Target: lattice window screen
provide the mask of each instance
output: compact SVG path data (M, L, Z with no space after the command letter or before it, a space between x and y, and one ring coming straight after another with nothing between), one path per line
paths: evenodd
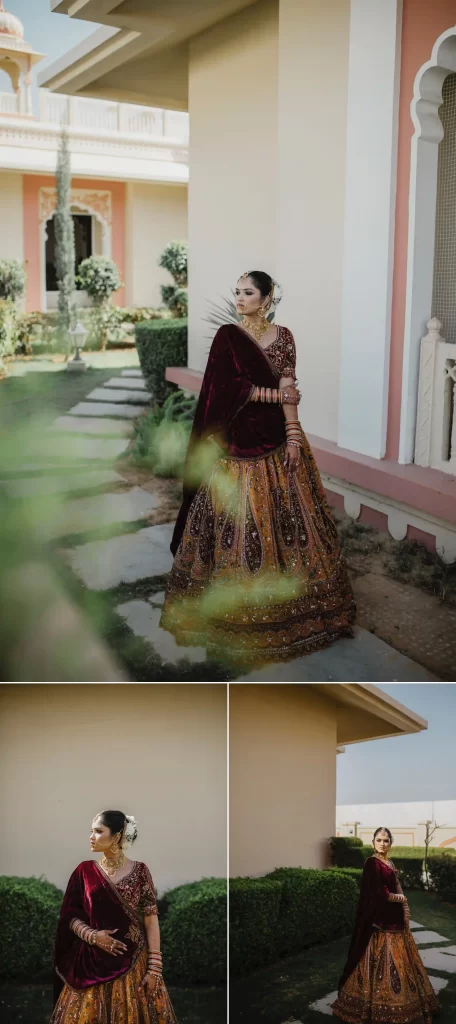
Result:
M444 137L439 147L437 204L432 315L437 317L443 324L442 333L447 342L456 343L456 73L446 77L443 88L443 104L440 109L439 113L444 129Z

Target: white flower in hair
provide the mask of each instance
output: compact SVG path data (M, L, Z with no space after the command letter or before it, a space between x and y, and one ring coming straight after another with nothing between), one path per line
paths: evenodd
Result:
M137 838L138 832L138 828L136 820L133 815L126 815L125 838L127 841L132 842Z
M271 297L271 304L275 307L280 303L283 294L281 286L277 281L273 280L273 287Z

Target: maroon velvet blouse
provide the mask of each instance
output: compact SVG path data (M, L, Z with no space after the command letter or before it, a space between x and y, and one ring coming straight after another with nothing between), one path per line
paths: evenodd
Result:
M376 856L372 856L365 861L361 886L359 903L351 943L345 968L339 983L339 990L353 972L365 953L371 937L375 930L395 932L404 931L405 926L404 907L401 902L390 902L388 898L390 894L399 894L401 890L399 880L399 873L392 862L385 862Z
M213 440L231 457L241 459L265 457L278 449L286 440L284 413L280 404L250 401L255 387L278 388L281 377L295 377L296 354L293 336L287 328L279 326L276 338L265 350L240 327L234 324L225 324L217 331L211 347L195 414L184 471L183 502L177 518L170 551L175 555L184 530L189 509L197 491L203 482L203 473L198 474L198 464L208 466L207 457L200 455L202 446ZM217 449L212 445L215 459Z

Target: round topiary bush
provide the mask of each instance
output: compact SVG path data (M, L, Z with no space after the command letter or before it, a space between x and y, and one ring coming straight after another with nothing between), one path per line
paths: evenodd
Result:
M52 979L55 936L63 894L58 888L42 878L29 878L10 876L0 876L0 916L2 923L0 930L0 979L32 982Z
M218 984L226 979L227 894L227 884L225 879L210 878L178 887L165 894L162 903L167 912L161 926L163 954L167 967L167 978L174 983L186 984L205 983Z
M24 294L26 279L26 274L22 263L15 259L2 259L0 262L0 299L15 301Z
M103 256L92 256L85 259L80 263L77 281L82 289L99 305L109 299L121 286L121 279L117 266L113 260Z

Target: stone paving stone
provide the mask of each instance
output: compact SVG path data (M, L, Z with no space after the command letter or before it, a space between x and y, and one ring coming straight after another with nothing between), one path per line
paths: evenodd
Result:
M57 457L66 459L67 465L73 459L83 460L88 459L96 459L107 460L114 459L127 449L129 442L127 438L100 438L68 435L64 436L48 434L43 437L31 437L27 442L27 456L35 458L38 462L28 465L32 468L39 469L39 462L46 463ZM24 462L23 469L27 466Z
M61 416L56 419L53 424L53 428L64 432L88 434L110 434L120 436L132 435L132 426L130 420L115 419L90 417L74 416Z
M81 532L118 523L138 521L158 506L158 499L155 495L145 491L139 487L135 487L125 493L107 493L91 497L77 499L69 502L62 503L60 507L56 509L55 518L50 515L45 523L38 527L41 536L53 536Z
M201 647L189 647L179 646L171 634L160 628L159 624L161 613L161 607L151 607L148 602L140 600L133 600L118 606L117 611L126 621L128 625L136 635L144 638L153 646L155 651L164 662L175 663L184 658L193 663L206 661L206 650Z
M137 368L133 369L126 369L122 371L121 376L123 377L127 377L144 379L141 369Z
M161 607L163 604L165 596L165 591L159 591L149 596L148 600L151 605L155 607Z
M75 416L94 417L121 417L133 419L144 413L144 405L124 404L106 401L106 402L85 401L80 402L69 410L70 414Z
M103 387L105 388L124 389L146 391L146 385L144 379L141 377L120 377L112 378L104 383Z
M434 931L425 929L419 932L415 937L414 935L415 941L418 946L423 945L435 943L443 943L451 941L445 938L445 937Z
M71 474L63 474L59 476L43 476L17 479L5 481L4 486L8 493L15 497L33 497L41 494L66 493L72 490L86 490L115 483L125 483L124 479L113 470L93 470L89 472L71 472Z
M105 590L116 586L123 582L131 582L166 573L171 569L173 559L169 547L175 524L161 524L150 527L146 527L135 533L115 537L108 540L89 542L68 552L67 557L74 570L89 588L95 590Z
M424 926L416 922L410 920L409 924L410 930L413 931L417 929L422 929Z
M100 387L93 390L86 396L86 400L97 402L134 403L141 405L148 405L150 400L149 392L142 390L135 390L126 388L120 389L108 388Z
M456 945L441 949L430 949L422 950L420 955L426 969L433 969L450 974L456 974Z
M334 991L317 1001L311 1004L309 1008L312 1010L323 1013L324 1015L333 1016L331 1005L336 1000L338 992ZM300 1022L293 1022L293 1024L300 1024Z
M343 638L325 649L287 663L283 663L255 671L243 677L237 681L323 682L336 681L363 682L409 682L438 681L437 678L372 634L355 626L355 639Z
M449 983L449 979L445 979L440 977L428 975L430 981L435 993L437 993L446 988Z

